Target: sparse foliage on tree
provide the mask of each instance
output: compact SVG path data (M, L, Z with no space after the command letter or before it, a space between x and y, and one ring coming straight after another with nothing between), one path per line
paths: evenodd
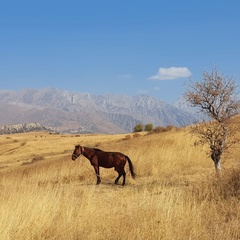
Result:
M203 78L201 82L194 82L190 81L189 88L184 95L187 101L194 107L198 107L200 111L206 114L211 119L210 122L203 122L194 126L193 127L193 133L198 135L199 139L196 144L207 145L209 146L210 156L214 163L217 173L221 168L221 155L228 150L232 145L238 141L235 136L236 130L239 127L235 124L231 124L231 118L239 113L240 106L240 102L237 96L237 85L233 78L221 74L217 69L213 69L211 72L203 71Z

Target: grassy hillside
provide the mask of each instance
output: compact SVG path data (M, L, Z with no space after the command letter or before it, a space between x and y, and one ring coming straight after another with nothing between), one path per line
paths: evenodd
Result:
M193 147L194 140L188 133L188 128L149 135L144 134L104 135L56 135L44 133L32 133L0 136L0 226L0 239L8 240L17 239L57 239L61 240L70 239L130 239L170 239L240 239L239 224L240 226L239 158L238 149L234 149L232 153L223 159L223 172L221 178L216 178L213 165L205 153L206 149ZM127 175L125 187L113 184L117 174L113 169L100 169L102 180L101 185L95 185L96 181L94 171L88 160L82 156L73 162L70 157L76 144L113 151L119 151L129 156L133 163L137 173L137 179L132 179L129 173L128 164L125 168Z

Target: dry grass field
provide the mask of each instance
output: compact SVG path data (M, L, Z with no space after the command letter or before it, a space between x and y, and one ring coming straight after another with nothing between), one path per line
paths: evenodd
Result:
M28 240L53 239L62 240L93 239L132 240L136 239L203 240L240 239L240 192L239 148L234 149L230 155L224 156L222 174L220 178L216 178L213 164L205 153L206 149L193 146L194 139L188 134L188 128L153 134L91 135L57 135L45 133L31 133L0 136L0 240L14 240L19 239ZM95 147L108 151L119 151L129 156L133 163L137 174L136 180L131 178L127 163L125 168L127 175L125 186L114 184L117 173L112 169L100 169L102 180L101 185L95 185L96 179L93 169L88 160L82 156L75 161L70 160L75 144L80 144L84 146Z

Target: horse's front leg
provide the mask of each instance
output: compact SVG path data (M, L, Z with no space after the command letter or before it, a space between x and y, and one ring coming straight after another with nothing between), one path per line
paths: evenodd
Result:
M94 168L97 179L97 184L96 182L97 185L100 184L101 181L100 174L99 166L98 165L94 165Z

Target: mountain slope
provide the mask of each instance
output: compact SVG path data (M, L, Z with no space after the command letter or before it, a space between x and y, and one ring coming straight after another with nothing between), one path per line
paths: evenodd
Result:
M196 120L193 114L187 112L164 102L145 95L131 97L123 95L93 95L86 93L79 93L49 88L44 89L27 89L19 91L14 91L0 90L0 110L1 114L0 121L0 125L11 124L16 124L30 122L38 122L45 126L54 128L55 130L66 131L104 133L118 133L131 132L136 124L140 123L144 124L151 123L155 126L163 126L170 125L181 126L190 124Z

